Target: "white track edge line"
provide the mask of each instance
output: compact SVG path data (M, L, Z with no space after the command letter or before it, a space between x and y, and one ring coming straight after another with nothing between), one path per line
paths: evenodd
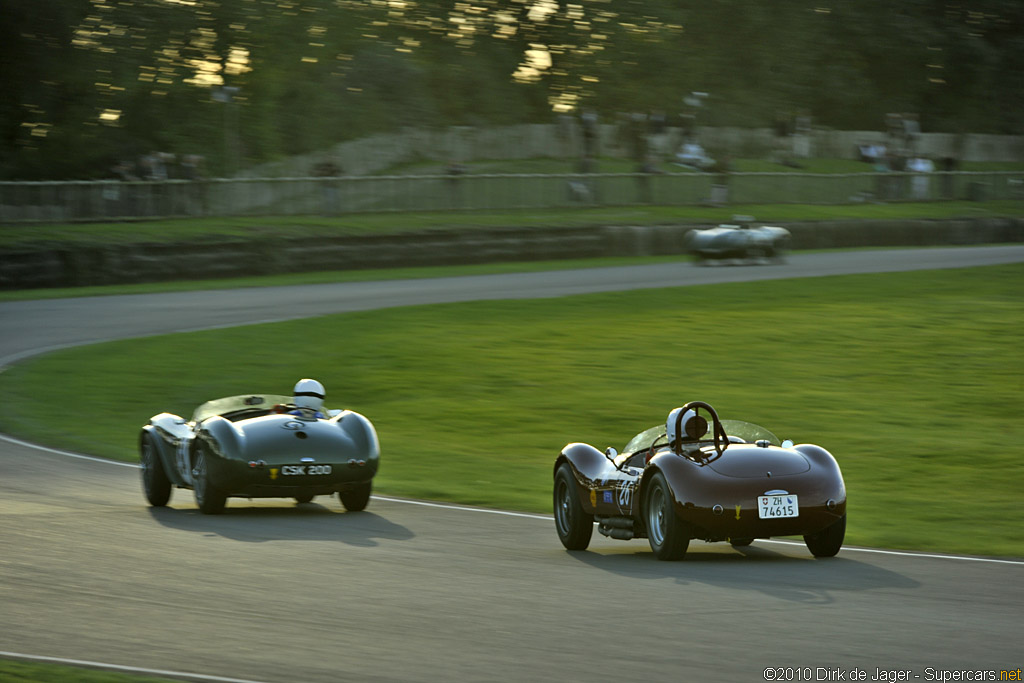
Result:
M127 463L100 457L91 456L48 447L14 438L4 434L0 434L0 440L49 453L62 456L107 464L138 469L139 465L131 463Z
M0 657L46 663L81 666L100 669L160 676L166 676L219 683L266 683L261 681L192 673L113 664L92 661L0 651Z
M1016 560L930 553L864 548L844 546L842 552L858 552L907 557L952 560L1024 566L1024 560ZM551 521L553 517L534 514L440 503L425 501L387 497L374 495L373 499L388 502L460 511L491 514L547 521ZM0 440L58 455L101 463L138 469L138 464L128 463L75 453L43 446L0 434ZM763 539L758 542L791 545L802 545L798 542L767 539Z
M945 559L992 563L1016 565L1024 565L1024 560L1014 560L917 552L867 548L844 546L840 552L860 552L899 556L938 559ZM485 513L533 519L551 522L554 517L535 514L506 511L487 508L481 508L408 499L395 498L373 495L373 499L382 501L461 511ZM773 539L758 539L758 543L770 543L797 546L804 546L801 542Z
M406 504L445 509L474 512L480 512L506 516L517 517L547 521L551 521L553 518L549 516L500 510L488 508L480 508L450 504L438 503L417 500L386 497L374 495L372 498L383 501Z
M840 552L858 552L920 558L955 560L988 563L994 563L1024 566L1024 560L1015 560L968 556L950 555L920 552L865 548L850 546L843 546ZM799 546L804 546L802 542L771 539L758 539L758 543L770 543Z

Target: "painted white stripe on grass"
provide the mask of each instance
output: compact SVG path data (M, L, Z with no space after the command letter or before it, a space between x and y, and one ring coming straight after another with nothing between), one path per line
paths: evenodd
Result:
M141 674L168 677L182 678L199 681L208 681L218 683L265 683L265 682L246 679L182 672L112 664L101 662L35 655L20 653L0 651L0 657L44 663L51 663Z

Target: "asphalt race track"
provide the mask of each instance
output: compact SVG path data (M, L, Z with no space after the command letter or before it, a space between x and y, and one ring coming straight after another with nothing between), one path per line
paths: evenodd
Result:
M973 681L1022 668L1020 615L1024 614L1024 562L844 548L836 558L815 561L802 544L758 541L743 550L695 541L682 563L656 562L645 541L617 542L596 535L589 552L565 552L548 517L376 497L363 513L345 513L336 498L317 498L312 505L231 499L225 516L200 516L188 491L175 491L168 509L151 509L143 499L136 467L62 453L0 437L0 655L81 661L197 680L281 683L359 681L764 681L861 680L954 680L955 672L971 671ZM946 268L1024 261L1024 246L793 254L785 265L661 265L542 273L152 295L0 303L0 367L45 350L109 339L430 302L567 295L595 291L923 268Z

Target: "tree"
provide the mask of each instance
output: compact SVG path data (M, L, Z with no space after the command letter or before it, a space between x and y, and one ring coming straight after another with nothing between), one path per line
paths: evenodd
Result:
M1024 120L1024 5L1017 0L977 0L968 4L936 0L863 0L825 5L807 0L681 2L677 0L475 0L472 4L447 0L281 0L0 0L0 72L6 95L0 103L0 178L103 177L113 163L157 150L180 154L203 152L215 174L230 169L237 153L246 164L324 148L350 138L408 126L477 125L551 121L552 113L594 109L609 118L620 112L678 112L685 94L697 90L711 93L705 125L769 126L779 111L809 111L817 124L848 129L878 129L887 111L919 112L924 130L1018 133ZM237 88L230 104L214 101L221 87Z

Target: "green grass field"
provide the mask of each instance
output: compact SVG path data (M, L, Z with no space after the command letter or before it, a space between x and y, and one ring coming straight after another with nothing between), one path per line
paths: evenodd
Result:
M1024 215L1024 202L1011 200L980 202L950 202L841 205L755 204L706 207L643 206L533 210L351 214L333 217L311 216L274 216L176 219L128 222L26 225L22 224L0 226L0 248L17 249L31 246L66 246L83 243L124 244L220 239L289 238L299 239L343 235L388 234L419 230L484 229L514 226L551 228L608 225L711 224L728 221L736 214L751 215L763 222L806 221L841 219L864 219L868 220L974 218Z
M563 444L576 440L621 448L633 433L662 420L670 409L694 398L710 401L724 417L760 422L785 438L822 444L837 456L846 478L850 501L849 544L1024 557L1024 517L1017 499L1024 472L1021 458L1024 352L1023 264L976 269L837 277L579 296L559 299L451 304L338 315L308 320L109 343L52 353L0 373L0 430L49 445L131 461L139 428L151 415L165 410L188 416L197 403L218 396L251 392L286 393L298 377L315 376L327 385L329 405L362 411L376 423L384 456L375 489L381 493L541 512L550 510L551 463Z
M88 669L58 664L26 662L22 661L0 659L0 679L6 683L170 683L171 679L116 672Z
M672 255L657 257L611 257L586 259L504 262L448 266L326 271L212 280L196 280L64 288L48 288L0 291L0 301L28 300L168 292L281 286L346 282L433 278L502 273L536 272L549 270L609 267L666 262L688 262L692 260L690 256Z

